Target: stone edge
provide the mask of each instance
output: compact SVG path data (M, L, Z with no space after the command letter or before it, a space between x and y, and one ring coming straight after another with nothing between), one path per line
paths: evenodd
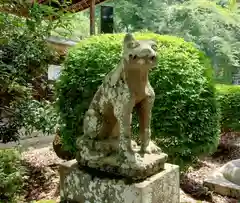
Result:
M224 178L223 174L220 174L222 173L216 171L215 173L211 175L207 178L205 179L203 184L211 190L214 191L219 194L226 196L234 197L235 198L239 198L240 200L240 186L237 185L231 182Z
M149 183L150 179L153 181L160 178L160 177L165 175L171 171L174 171L179 172L179 166L177 165L166 163L164 165L164 169L149 177L142 181L143 182L137 183L137 182L134 184L140 185L145 184L145 185ZM72 159L74 160L66 161L59 163L59 170L60 170L64 171L64 175L66 175L76 168L80 167L79 166L78 163L76 159ZM143 187L142 185L141 187Z

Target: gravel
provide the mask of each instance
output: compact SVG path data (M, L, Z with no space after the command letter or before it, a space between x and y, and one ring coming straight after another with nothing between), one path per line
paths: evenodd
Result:
M234 142L227 142L224 137L222 142L228 144L222 145L218 152L211 156L206 157L198 161L198 162L194 167L190 167L187 173L181 174L181 179L180 202L183 203L229 203L239 203L236 199L221 196L214 193L203 187L202 184L205 178L215 169L221 166L230 160L235 159L240 157L240 148L233 148L229 147L229 143L234 143L236 146L236 137L240 139L239 135L224 135L234 140ZM48 200L56 200L56 202L59 202L59 185L58 164L64 161L59 159L51 147L46 147L39 149L30 149L22 154L24 161L28 169L28 173L26 176L26 181L24 197L25 201L29 202L35 200L39 200L43 199Z
M25 178L26 180L24 197L25 201L23 202L30 202L34 200L42 200L40 199L49 200L56 200L56 202L59 202L59 185L58 164L64 161L57 157L54 151L49 146L44 148L31 150L23 152L22 157L23 155L24 164L27 166L28 172Z

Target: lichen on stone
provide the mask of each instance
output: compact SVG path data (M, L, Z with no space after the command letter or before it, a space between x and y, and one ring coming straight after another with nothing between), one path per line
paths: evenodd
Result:
M117 67L104 77L103 82L95 94L87 112L86 112L83 124L84 135L77 138L77 147L79 151L77 154L77 159L79 163L91 167L100 167L103 158L105 164L114 167L125 167L129 170L134 169L144 170L144 154L161 154L160 150L151 140L151 110L153 106L155 95L154 91L150 84L148 77L149 71L156 66L157 62L156 43L152 40L135 40L131 34L126 34L123 44L123 50L122 57ZM137 109L140 122L140 134L141 146L132 146L132 138L131 125L132 113L134 106ZM124 171L120 169L118 172Z

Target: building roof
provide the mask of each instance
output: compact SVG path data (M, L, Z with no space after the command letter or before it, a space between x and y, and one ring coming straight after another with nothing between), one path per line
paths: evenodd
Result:
M71 4L68 6L68 10L72 12L77 12L90 8L91 2L93 0L72 0ZM50 1L51 3L51 0L38 0L38 3L43 4L49 4ZM98 3L102 3L108 0L95 0L95 5L100 4ZM56 7L58 6L54 3L52 3L50 4L54 7ZM31 0L33 1L35 0Z

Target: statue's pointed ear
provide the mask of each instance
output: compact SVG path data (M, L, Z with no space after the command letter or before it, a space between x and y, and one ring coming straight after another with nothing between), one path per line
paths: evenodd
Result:
M124 43L127 43L135 40L132 34L131 33L127 33L124 38Z

